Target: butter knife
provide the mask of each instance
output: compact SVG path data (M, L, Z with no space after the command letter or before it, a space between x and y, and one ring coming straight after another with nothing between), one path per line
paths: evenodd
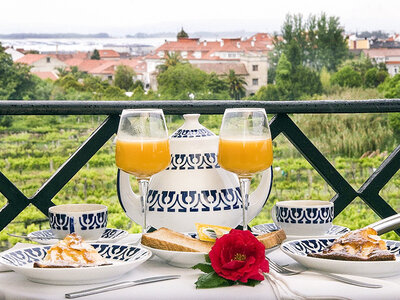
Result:
M29 240L36 239L50 240L51 239L57 239L57 238L53 236L54 237L38 236L29 236L31 237L24 235L19 235L10 233L6 233L10 236Z
M167 275L161 276L150 277L132 281L125 281L89 289L68 293L65 294L65 298L70 299L91 295L105 292L130 287L138 285L167 280L176 279L180 278L180 275Z
M377 231L378 235L380 235L391 231L400 228L400 214L396 214L391 216L390 216L367 226L365 227L371 227Z

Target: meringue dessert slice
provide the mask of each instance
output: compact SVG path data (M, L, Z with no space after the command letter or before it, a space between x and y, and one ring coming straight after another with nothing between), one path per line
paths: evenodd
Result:
M37 262L34 263L34 268L68 268L91 267L97 266L110 265L94 248L93 246L83 241L82 237L74 233L68 235L63 239L49 249L43 261Z
M379 237L374 229L370 228L366 228L348 232L336 240L328 247L319 253L310 253L308 256L320 258L325 258L337 260L360 261L391 261L396 260L396 256L387 249L386 242Z

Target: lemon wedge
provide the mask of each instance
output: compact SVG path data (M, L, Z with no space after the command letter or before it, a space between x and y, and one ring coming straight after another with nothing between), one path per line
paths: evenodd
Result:
M216 238L218 238L227 233L232 229L229 227L214 225L195 223L199 239L203 241L208 241L212 242L216 240Z

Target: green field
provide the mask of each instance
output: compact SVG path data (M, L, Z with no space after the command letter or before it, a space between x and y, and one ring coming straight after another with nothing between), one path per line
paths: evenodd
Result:
M10 126L0 128L0 169L26 196L32 196L37 190L78 147L105 118L104 116L14 116ZM388 116L383 114L367 114L363 115L296 115L291 117L353 187L357 190L394 148L396 144L388 122ZM107 143L72 179L53 199L56 204L69 203L102 203L109 207L109 227L125 229L132 233L140 231L140 227L129 219L119 205L116 188L116 178L117 170L114 160L114 146L111 138ZM270 197L262 212L249 225L271 222L270 211L276 201L295 199L331 199L335 194L322 178L283 136L278 136L274 141L274 180ZM0 248L9 247L21 240L10 237L6 233L26 234L36 230L48 228L46 216L33 206L29 206L10 224L0 232ZM347 226L353 230L380 219L359 199L357 199L334 220L334 224ZM399 209L400 177L396 174L394 178L385 186L380 195L397 210ZM221 120L221 116L202 116L200 122L217 134ZM183 123L182 116L167 116L167 124L171 133ZM393 233L385 234L385 238L398 239L397 235ZM0 193L0 207L6 205L6 200ZM257 175L252 182L253 189L259 181ZM132 179L132 186L137 190L136 180Z

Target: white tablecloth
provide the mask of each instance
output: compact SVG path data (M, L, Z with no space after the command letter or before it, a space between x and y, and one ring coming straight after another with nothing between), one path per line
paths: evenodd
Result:
M152 283L85 297L81 299L221 299L278 299L269 281L265 280L255 287L237 286L209 289L196 289L194 284L201 272L197 270L177 268L164 263L158 257L154 257L116 281L132 280L159 275L180 274L182 278L174 280ZM352 286L331 280L318 275L307 273L284 278L293 290L310 299L334 299L339 297L349 299L400 299L400 276L382 279L373 279L372 281L385 285L380 289L369 289ZM62 286L40 284L28 281L22 276L13 272L0 272L0 299L64 299L64 293L100 286L105 284ZM268 255L280 263L292 263L294 262L279 249ZM293 295L289 297L282 293L278 296L282 299L294 299Z

